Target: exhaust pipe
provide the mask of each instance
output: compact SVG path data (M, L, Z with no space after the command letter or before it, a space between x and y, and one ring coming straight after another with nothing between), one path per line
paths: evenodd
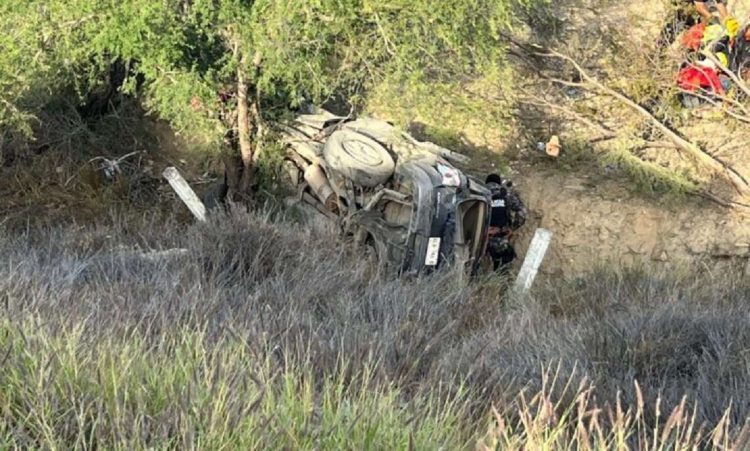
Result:
M304 170L304 178L316 196L329 210L338 212L338 207L337 196L331 187L325 174L319 164L312 164Z

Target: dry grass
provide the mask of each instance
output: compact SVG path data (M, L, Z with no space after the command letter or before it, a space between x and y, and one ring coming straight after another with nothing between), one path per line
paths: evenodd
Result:
M161 171L168 166L177 166L200 193L216 175L217 156L176 135L167 124L147 115L133 99L126 99L114 109L101 116L83 118L74 106L59 99L44 111L44 116L34 140L20 139L0 143L0 197L1 224L13 229L24 229L29 222L52 224L99 221L107 217L112 209L126 209L131 212L169 211L174 202L174 194L163 182ZM107 161L115 162L119 172L110 177L106 173Z
M465 288L454 285L451 273L413 281L375 276L354 251L325 235L309 233L275 213L234 214L207 225L183 226L154 219L128 220L114 215L106 226L30 230L22 235L2 234L0 246L0 448L258 448L301 449L380 448L471 448L479 437L490 448L579 449L587 439L595 449L656 442L650 449L670 449L709 444L721 429L717 444L733 445L750 411L750 318L746 313L750 290L747 280L731 274L652 274L645 270L595 272L578 280L549 282L527 299L503 298L500 281L487 279ZM152 261L124 252L122 247L148 249L187 248L190 256ZM488 416L497 419L486 437Z

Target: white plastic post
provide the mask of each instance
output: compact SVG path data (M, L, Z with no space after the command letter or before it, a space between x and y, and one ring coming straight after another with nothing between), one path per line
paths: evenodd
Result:
M175 167L169 167L164 170L162 174L167 180L178 196L185 204L194 216L200 221L206 221L206 210L205 206L179 172Z
M516 280L514 288L519 293L527 293L531 287L551 241L552 237L552 232L546 229L538 228L535 232L534 236L530 244L520 271Z

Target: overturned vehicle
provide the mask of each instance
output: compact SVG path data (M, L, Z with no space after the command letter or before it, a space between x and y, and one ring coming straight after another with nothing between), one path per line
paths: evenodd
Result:
M298 114L292 122L277 125L285 145L284 176L296 193L295 197L341 227L342 232L363 244L372 246L380 262L403 274L423 274L446 265L459 265L470 275L475 274L485 253L490 215L490 194L483 184L455 167L451 162L461 162L467 158L431 143L418 141L408 134L399 131L388 122L370 118L339 117L319 108L311 114Z

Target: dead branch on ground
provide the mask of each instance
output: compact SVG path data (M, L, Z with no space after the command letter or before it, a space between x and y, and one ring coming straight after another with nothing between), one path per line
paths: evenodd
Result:
M721 111L741 122L750 123L750 116L737 113L728 108L725 108L726 103L730 102L739 103L724 96L714 96L710 93L703 93L696 91L688 91L681 88L679 93L691 95L704 101L717 108L721 108ZM746 108L742 107L743 111Z
M593 138L597 141L603 141L615 138L616 134L615 132L605 125L597 121L590 119L578 112L565 106L553 103L543 99L529 97L523 101L528 104L551 109L568 115L577 121L599 132L600 136Z

